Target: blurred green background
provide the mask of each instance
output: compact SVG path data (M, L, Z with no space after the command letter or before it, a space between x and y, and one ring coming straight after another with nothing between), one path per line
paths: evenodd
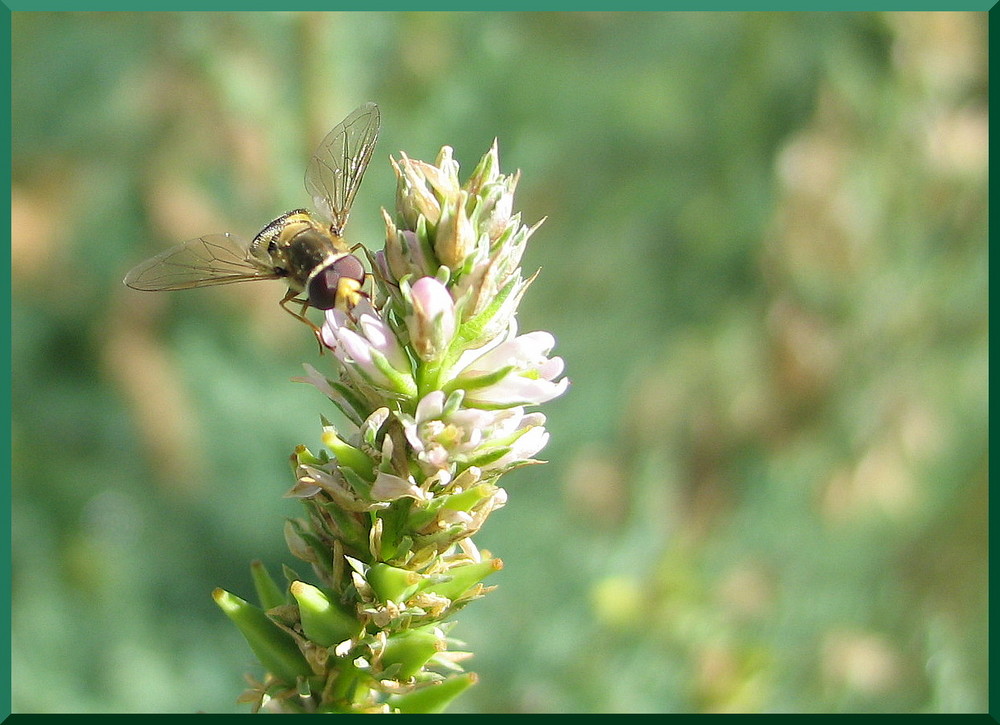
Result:
M278 308L279 282L153 295L127 290L120 279L132 265L180 240L225 230L251 236L281 211L309 204L301 180L309 153L325 132L364 100L381 104L383 133L348 227L349 241L380 246L380 207L394 204L389 154L429 159L448 143L467 174L497 136L504 170L523 169L517 200L527 222L549 217L529 246L524 268L543 270L522 305L521 328L552 330L573 383L566 396L545 406L552 438L541 465L504 478L510 499L476 540L506 562L497 590L463 611L453 633L466 641L481 682L451 709L460 712L931 712L987 710L987 17L985 13L798 14L14 13L12 214L13 702L15 712L234 712L252 654L209 597L215 586L250 595L249 560L295 564L283 545L282 519L299 513L286 460L296 443L319 446L320 415L336 411L310 386L290 382L304 362L329 367L306 330Z

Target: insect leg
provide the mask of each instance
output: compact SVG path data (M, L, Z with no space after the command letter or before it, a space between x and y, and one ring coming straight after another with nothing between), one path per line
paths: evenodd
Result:
M305 316L305 312L309 308L309 304L308 300L296 299L298 293L290 289L279 303L282 308L296 319L310 327L319 345L321 355L325 349L320 328ZM294 311L287 306L289 302L301 303L301 308L299 312Z

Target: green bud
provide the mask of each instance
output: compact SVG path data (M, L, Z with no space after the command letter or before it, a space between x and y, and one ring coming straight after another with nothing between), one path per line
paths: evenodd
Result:
M222 589L215 589L212 598L243 634L255 655L269 673L290 684L296 682L297 678L312 675L311 669L291 635L281 629L267 617L263 610Z
M360 626L358 622L345 613L318 588L301 581L295 581L289 587L298 604L303 632L309 639L323 647L328 647L348 639L359 630Z
M422 578L417 572L402 569L379 562L371 566L366 574L366 578L376 595L383 601L404 602L415 593L420 585Z
M446 642L432 631L425 629L409 629L395 634L388 638L382 654L382 665L386 667L396 664L400 665L399 677L403 679L410 678L417 674L426 663L436 654L446 648Z
M262 562L255 559L251 564L251 574L259 602L264 610L268 610L286 603L284 593L271 576Z
M411 692L401 695L391 696L388 700L389 705L403 714L426 714L441 713L459 695L477 682L478 678L475 673L469 672L451 676L443 680L422 685Z
M342 440L333 428L327 427L323 432L321 439L323 443L336 457L340 465L351 468L364 478L371 480L374 478L374 462L367 454Z
M494 558L479 562L452 567L444 573L449 579L426 586L426 591L446 597L453 600L458 598L489 575L501 570L503 566L502 560Z
M323 457L317 457L304 445L296 445L294 453L291 457L293 469L299 465L305 465L318 466L323 465L328 462L326 458L327 453L323 452Z

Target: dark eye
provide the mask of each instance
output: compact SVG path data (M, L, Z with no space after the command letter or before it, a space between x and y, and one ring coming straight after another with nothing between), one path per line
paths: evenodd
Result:
M337 258L325 267L312 275L307 284L307 289L309 304L315 308L325 310L335 307L337 301L336 297L339 283L342 278L352 279L362 284L365 279L365 271L359 259L355 255L346 254Z

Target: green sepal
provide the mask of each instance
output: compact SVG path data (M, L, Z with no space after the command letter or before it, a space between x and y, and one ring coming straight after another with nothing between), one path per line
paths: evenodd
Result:
M310 451L305 445L299 444L296 447L292 457L293 470L298 465L302 465L321 466L327 463L329 459L325 451L321 451L321 456L317 456Z
M437 517L438 511L442 506L432 501L428 506L421 508L416 507L411 510L407 523L412 530L421 530ZM395 555L399 555L398 551Z
M286 586L290 586L292 582L300 579L299 575L296 571L286 564L282 564L282 573L285 578L286 582Z
M326 427L323 432L321 438L322 442L335 456L341 468L349 468L358 473L361 477L371 480L374 476L374 461L364 452L342 440L331 427Z
M339 466L338 470L344 477L347 482L358 496L363 500L369 502L373 500L371 494L371 489L374 477L374 470L372 474L372 479L364 479L355 469L345 466Z
M413 397L418 391L411 374L401 372L391 365L385 355L377 350L370 350L371 359L375 366L390 382L393 386L393 391L407 397Z
M473 377L457 378L442 386L442 390L448 393L460 388L467 391L485 388L500 382L511 372L516 368L512 365L508 365L489 373Z
M480 160L470 175L464 187L471 195L477 195L486 184L496 183L498 178L503 179L499 171L497 148L497 142L495 138L490 149Z
M324 571L329 571L332 566L332 557L328 547L299 520L295 519L287 519L285 526L285 539L291 553L304 561L317 565ZM293 540L292 536L297 537L298 541Z
M336 671L336 675L328 681L324 694L324 699L331 703L331 710L320 709L316 712L326 712L349 713L355 712L349 703L361 698L370 683L368 674L358 669L349 657L336 659L336 664L329 668Z
M439 497L441 501L441 508L445 508L456 511L470 511L478 503L492 494L496 489L491 484L483 483L475 485L464 491L457 493Z
M395 567L379 562L371 566L366 573L366 579L374 592L382 602L392 601L398 603L404 602L418 590L423 578L416 572Z
M414 230L425 254L425 258L440 263L432 241L436 234L437 225L431 222L421 213L417 218Z
M446 642L434 632L423 629L409 629L395 634L389 637L382 654L382 664L387 667L393 665L399 665L399 678L406 679L412 677L417 674L426 663L437 653L444 650L446 646Z
M213 591L213 598L218 605L242 633L255 655L266 670L276 677L290 684L295 683L298 677L305 677L312 674L311 668L300 651L294 639L269 619L263 610L220 588Z
M336 400L332 401L343 414L354 423L360 426L370 412L367 405L363 399L359 396L349 387L340 382L328 381L333 389L343 398L343 403Z
M405 558L408 553L412 550L413 542L412 537L404 535L404 536L399 537L397 544L394 548L393 557L399 559Z
M411 510L408 521L409 527L413 530L421 530L428 524L435 519L441 509L447 509L455 511L470 511L478 503L493 493L495 488L488 484L478 484L466 490L455 494L437 496L422 508L415 507Z
M286 604L286 598L282 590L271 576L262 561L254 560L250 564L252 578L260 606L265 610Z
M450 393L447 397L441 415L438 417L442 420L447 420L459 410L464 399L465 395L464 389L459 389Z
M368 544L368 532L351 512L345 510L335 502L318 504L322 509L329 514L337 528L336 534L346 544L355 548L366 549Z
M382 520L381 553L380 559L386 561L394 559L403 549L404 538L407 534L407 526L413 505L412 499L405 498L393 502L388 508L376 513L375 517Z
M448 357L448 364L453 363L461 353L467 349L478 347L487 340L481 340L491 320L503 306L508 297L514 292L520 280L515 274L495 295L488 306L473 317L463 322L459 327L452 346L452 357Z
M480 468L484 468L490 464L502 458L513 449L509 446L498 446L479 455L471 458L467 462L467 466L475 466Z
M465 526L461 525L454 525L444 529L440 530L430 534L414 536L414 549L421 549L428 546L436 547L439 551L467 536L467 530Z
M290 590L297 603L303 632L307 638L323 647L328 647L348 639L359 631L360 624L337 606L326 594L316 587L301 581L291 583Z
M424 590L454 600L458 598L489 575L501 570L503 566L502 559L494 558L474 563L455 566L445 572L446 580L437 582L425 587Z
M425 684L410 692L402 695L396 695L388 697L388 705L403 714L426 714L441 713L459 695L477 682L478 678L476 674L470 672L450 676L443 680Z

